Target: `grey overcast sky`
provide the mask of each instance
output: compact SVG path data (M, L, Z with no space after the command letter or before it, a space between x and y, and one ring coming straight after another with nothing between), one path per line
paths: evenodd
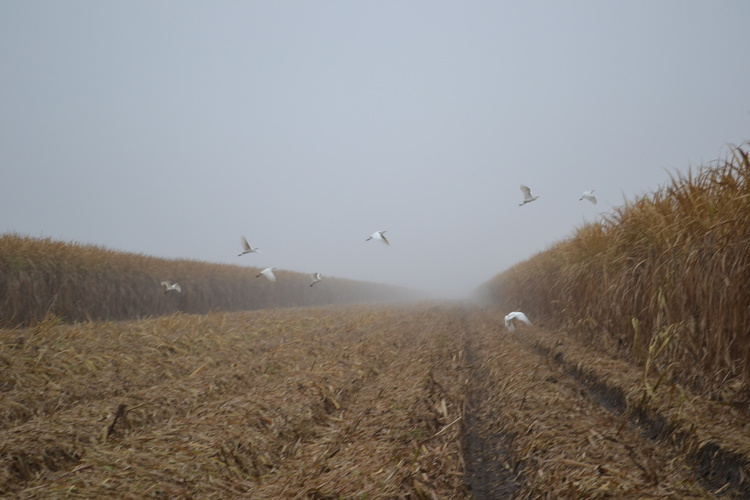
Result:
M125 2L4 0L0 7L0 231L100 245L111 249L164 257L277 268L428 289L443 297L461 297L496 274L571 235L576 226L668 182L668 172L684 171L724 156L727 145L750 141L750 1L675 0L581 1L312 1L129 1ZM519 208L521 182L531 187L540 200ZM238 257L241 234L263 253ZM364 239L381 228L392 246ZM579 200L581 192L595 188L599 205Z

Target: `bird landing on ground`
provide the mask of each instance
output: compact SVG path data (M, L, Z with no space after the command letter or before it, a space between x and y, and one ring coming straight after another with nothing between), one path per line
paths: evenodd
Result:
M276 278L273 272L276 268L274 267L269 267L271 268L266 268L261 271L260 272L260 273L256 275L256 278L261 276L265 276L269 281L276 281Z
M311 282L309 286L311 287L323 279L323 276L320 274L322 273L313 273L311 276Z
M168 281L163 281L162 280L161 285L165 287L164 293L166 294L170 292L171 291L175 291L179 293L183 292L182 291L180 285L177 283L172 284Z
M586 191L584 192L579 200L580 201L584 200L584 199L589 201L594 204L597 204L597 200L593 193L594 193L595 190L589 190L591 191Z
M242 253L238 254L238 256L241 256L245 254L252 253L260 253L259 248L252 248L249 244L244 236L241 237L241 242L243 250Z
M516 311L512 312L505 316L505 325L509 332L513 332L515 330L515 326L512 320L519 320L531 326L533 326L529 319L523 312Z
M530 188L524 185L520 185L520 188L524 196L524 201L521 203L519 203L519 206L523 206L527 203L533 202L539 198L539 196L532 196L532 194Z
M378 240L387 245L390 245L389 241L388 241L384 235L387 231L383 230L374 233L369 237L365 240L368 241L372 239Z

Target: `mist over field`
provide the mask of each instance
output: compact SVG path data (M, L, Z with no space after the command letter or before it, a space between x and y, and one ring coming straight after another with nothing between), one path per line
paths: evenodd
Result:
M16 1L0 3L0 231L79 242L159 257L266 267L424 289L439 297L462 297L503 270L570 235L575 227L669 181L668 172L705 164L723 156L726 146L750 140L750 64L746 64L750 5L738 2L535 3L443 2L316 3L90 2L41 3ZM521 207L520 184L528 185L539 199ZM238 256L242 234L262 253ZM391 246L365 239L377 230L385 230ZM595 189L597 205L579 199L583 191Z

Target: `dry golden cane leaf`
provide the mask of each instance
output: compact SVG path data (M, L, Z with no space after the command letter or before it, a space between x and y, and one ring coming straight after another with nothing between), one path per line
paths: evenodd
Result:
M605 494L606 494L612 490L612 486L611 488L612 482L610 481L606 481L606 482L596 487L596 491L597 490Z
M723 485L723 486L716 490L714 492L715 495L720 495L730 487L731 487L731 483L729 482Z
M206 361L193 371L188 377L188 378L192 378L194 377L201 372L205 368L209 365L210 361Z
M590 434L596 438L600 440L604 440L605 438L605 437L594 429L592 429L594 428L590 429Z
M447 420L448 418L448 411L445 398L442 398L441 402L440 411L442 416Z
M592 464L574 460L566 459L557 459L556 462L568 465L579 467L595 469L597 467Z

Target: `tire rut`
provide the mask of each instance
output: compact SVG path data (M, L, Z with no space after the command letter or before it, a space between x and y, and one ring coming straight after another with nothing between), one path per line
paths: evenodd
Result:
M464 427L464 459L466 466L466 480L474 497L479 500L484 499L512 499L521 488L515 474L508 465L511 457L508 451L508 443L513 440L511 436L489 432L488 427L491 423L484 417L490 398L486 388L476 381L487 379L487 374L477 357L473 335L470 328L465 307L461 312L464 361L468 370Z
M724 445L715 441L705 442L701 445L695 445L700 439L681 428L678 422L643 404L630 401L624 389L607 381L594 371L585 367L574 359L569 359L559 350L538 340L525 339L521 341L539 355L554 362L568 375L579 383L593 400L615 415L626 417L632 426L637 427L645 438L655 442L659 442L671 449L674 454L685 454L689 461L699 482L708 490L717 491L730 496L735 495L741 498L750 498L750 485L744 478L746 470L750 470L750 461L747 456L730 450Z
M569 369L538 351L524 339L524 327L509 335L499 319L480 309L469 309L466 313L465 339L466 359L470 369L469 398L466 430L467 478L478 498L536 498L543 496L562 498L598 498L608 496L623 498L663 497L668 498L705 498L713 496L697 479L692 467L669 447L649 439L623 415L622 397L614 391L605 391L592 380L587 385Z

